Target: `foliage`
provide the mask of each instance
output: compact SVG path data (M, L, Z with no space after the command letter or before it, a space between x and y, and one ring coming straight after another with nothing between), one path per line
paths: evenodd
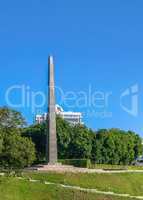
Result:
M23 129L22 135L32 139L32 140L35 144L36 148L37 161L36 162L44 161L45 159L46 142L47 138L46 137L47 131L48 131L45 123L41 123L43 124L37 124L27 127ZM57 127L56 125L57 133L58 151L58 156L60 159L67 158L68 158L68 150L71 139L71 135L72 129L66 121L61 118L57 117Z
M19 128L23 127L26 123L20 112L18 112L7 107L0 107L0 129L13 128Z
M101 129L95 132L85 126L79 124L74 126L71 125L67 122L59 117L57 117L57 131L58 153L58 158L63 160L68 159L78 159L76 160L85 159L90 159L96 164L128 165L132 163L138 156L142 154L142 141L140 137L135 133L131 131L125 131L118 129ZM45 160L45 156L46 144L47 126L45 123L41 124L37 124L27 127L22 127L25 125L25 121L20 113L11 109L4 107L0 109L0 164L6 167L14 167L18 168L28 166L34 161L35 157L35 146L36 148L36 153L37 163L41 162Z
M35 151L34 144L27 138L22 137L14 132L12 134L12 131L10 135L4 135L4 139L2 152L0 155L0 159L1 165L5 167L6 168L23 168L26 166L30 166L33 161L35 158Z
M1 154L3 146L3 139L1 131L0 132L0 154Z
M5 168L12 169L19 168L23 168L26 166L30 166L34 160L35 158L35 147L33 142L27 138L21 136L21 129L25 123L23 118L21 114L15 111L5 107L4 108L0 108L0 166Z
M91 157L96 163L103 164L120 164L127 165L132 163L142 152L142 142L140 137L133 132L129 131L127 132L117 129L113 129L105 130L107 129L102 129L97 131L96 137L94 137L92 152L92 156Z
M64 120L58 117L57 120L57 131L58 153L58 159L90 159L97 164L128 165L132 163L138 156L142 154L142 141L140 137L135 133L131 131L125 131L118 129L101 129L95 132L85 126L79 124L74 126L71 125ZM32 139L36 146L37 154L37 162L45 160L46 136L47 128L45 124L37 124L31 126L24 129L23 135Z
M36 152L37 161L35 162L40 162L45 160L45 156L46 142L46 124L42 123L44 124L38 124L27 127L23 129L22 134L22 135L27 137L31 139L32 139L33 143L35 144Z
M57 127L56 125L57 134L58 150L58 157L61 159L69 158L69 146L71 142L72 128L72 127L68 125L70 124L63 119L59 117L57 117Z
M57 118L57 133L58 153L58 158L61 159L75 159L90 158L92 147L92 142L93 132L85 127L85 126L78 125L76 126L72 126L64 120L58 117ZM37 155L37 162L46 160L45 159L46 139L46 135L47 129L46 125L44 123L42 124L37 124L23 129L23 131L22 135L32 139L33 142L35 143Z
M89 167L91 169L97 169L110 170L108 171L112 170L110 171L115 170L143 170L143 166L141 165L118 165L104 164L97 164L93 162L92 162Z
M68 157L72 159L72 158L76 158L80 159L85 158L90 158L91 154L92 146L92 136L93 132L85 127L86 126L81 125L77 125L73 127L72 126L71 142L70 142L68 150L69 150L69 155Z
M91 163L89 159L62 159L64 160L60 159L59 162L65 165L71 165L77 167L89 168L91 165Z
M105 164L97 164L93 162L92 162L89 168L92 169L97 169L110 170L108 171L112 170L110 171L115 170L127 170L128 168L128 166L124 165L119 165Z

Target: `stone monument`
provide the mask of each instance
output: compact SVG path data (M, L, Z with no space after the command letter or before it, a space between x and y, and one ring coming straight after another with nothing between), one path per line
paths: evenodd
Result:
M57 164L57 144L56 127L56 121L55 104L55 100L54 83L54 68L53 57L51 56L49 56L48 61L48 114L47 121L48 123L47 136L46 154L46 158L47 164L53 165Z
M54 66L53 57L51 56L49 56L48 61L48 106L47 125L47 134L46 153L46 163L43 165L38 165L32 168L32 169L37 170L44 171L42 170L49 171L73 171L75 167L71 166L63 165L60 163L58 163L57 154L57 144L56 125L56 116L55 105L55 101L54 82Z

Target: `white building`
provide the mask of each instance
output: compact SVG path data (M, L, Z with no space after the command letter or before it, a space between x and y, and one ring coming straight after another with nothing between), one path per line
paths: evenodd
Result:
M55 110L57 115L58 116L59 116L64 119L71 124L75 124L73 125L79 124L83 124L82 121L82 114L79 112L70 112L72 111L65 112L61 106L57 105L56 106ZM37 122L35 123L41 123L45 121L46 121L47 117L47 113L45 113L41 115L36 115L35 121Z
M45 121L46 121L47 117L47 113L43 113L45 114L38 114L35 116L35 120L34 121L39 124Z

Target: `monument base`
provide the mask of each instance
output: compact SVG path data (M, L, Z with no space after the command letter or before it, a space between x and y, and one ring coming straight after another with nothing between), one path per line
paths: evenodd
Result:
M55 171L59 172L62 171L60 172L74 171L75 169L75 167L70 165L63 165L60 163L52 164L48 163L50 164L37 165L31 168L31 170L42 171Z

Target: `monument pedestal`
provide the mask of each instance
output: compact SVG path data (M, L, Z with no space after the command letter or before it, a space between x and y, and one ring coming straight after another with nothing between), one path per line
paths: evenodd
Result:
M76 168L75 167L70 165L62 165L61 163L58 163L54 164L48 164L38 165L32 168L35 170L40 171L55 171L59 172L62 171L60 172L72 171Z

